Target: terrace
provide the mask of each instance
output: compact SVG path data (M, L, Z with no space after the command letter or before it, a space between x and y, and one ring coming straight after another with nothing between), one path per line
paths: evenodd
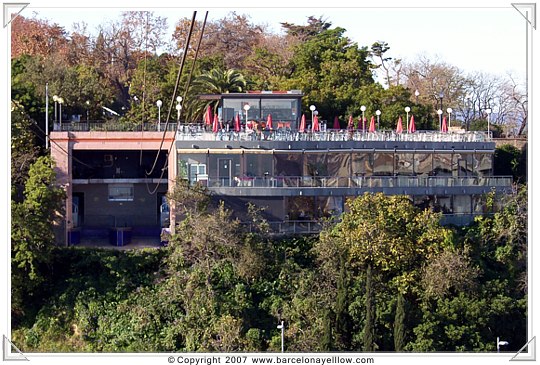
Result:
M69 123L54 123L54 131L74 131L78 132L95 131L176 131L176 141L281 141L285 142L306 141L384 141L423 142L488 142L492 140L490 135L486 132L472 131L458 131L442 132L430 130L422 130L411 133L397 133L392 130L369 132L360 130L330 129L323 128L316 132L311 131L301 132L288 128L281 128L270 130L257 130L243 127L237 132L226 128L213 132L201 124L190 124L164 123L145 123L132 126L114 123L96 122L73 122Z

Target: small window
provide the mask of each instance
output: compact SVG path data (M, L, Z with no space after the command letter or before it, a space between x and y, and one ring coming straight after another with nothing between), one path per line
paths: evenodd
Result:
M108 201L134 201L134 190L133 185L127 184L129 185L109 185L109 194Z

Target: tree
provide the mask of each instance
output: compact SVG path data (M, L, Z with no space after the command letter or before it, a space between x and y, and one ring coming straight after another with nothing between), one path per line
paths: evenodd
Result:
M406 331L405 326L405 299L402 293L398 292L397 300L395 317L394 326L394 350L398 352L403 351L405 343L405 335Z
M29 19L19 15L11 23L12 36L11 41L11 55L12 59L17 58L23 55L36 56L49 56L56 53L64 53L68 43L65 30L57 24L51 24L47 21L36 19Z
M55 184L56 175L53 169L54 164L51 158L47 156L40 156L30 167L24 190L24 200L20 202L11 201L11 254L12 276L12 312L19 314L23 307L24 298L33 295L34 291L46 278L42 276L42 266L49 262L51 251L55 244L55 238L54 229L59 223L63 206L64 190Z
M341 28L327 29L319 33L294 47L295 52L290 64L292 72L289 78L280 85L282 89L300 89L304 92L303 103L304 110L308 110L308 106L312 104L316 105L320 118L329 120L335 115L344 115L347 108L354 103L359 88L373 83L370 67L370 63L367 59L368 53L367 48L360 48L348 38L344 36L345 29Z
M372 271L371 264L368 262L366 272L366 294L365 305L366 317L364 325L363 336L363 350L366 352L373 352L376 350L375 337L375 305L372 280Z
M345 261L342 257L340 260L340 268L337 286L337 294L335 307L336 315L336 328L335 332L336 336L336 345L337 349L346 351L350 349L351 345L352 330L351 325L351 320L348 311L348 285L347 272L345 266Z
M371 53L372 57L377 59L381 62L373 67L376 69L382 68L385 74L386 84L388 87L393 86L397 86L401 84L400 80L401 72L403 65L400 59L394 59L394 60L390 57L385 57L385 54L390 48L387 42L374 42L371 47Z

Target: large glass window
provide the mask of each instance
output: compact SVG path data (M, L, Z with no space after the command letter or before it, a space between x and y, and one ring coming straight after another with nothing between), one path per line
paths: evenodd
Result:
M267 154L253 153L245 153L245 174L249 177L262 177L267 175L272 176L274 175L273 164L273 155L266 153Z
M492 176L492 164L493 154L489 153L476 153L474 156L473 170L475 175L482 176Z
M261 99L261 110L262 114L261 117L264 121L267 118L268 114L272 115L273 121L278 122L282 121L285 122L292 122L296 121L298 113L297 99Z
M373 176L389 176L393 175L394 171L394 153L379 152L375 152L373 156Z
M414 160L414 169L416 174L419 175L429 175L431 174L433 170L432 159L432 154L428 153L415 153Z
M365 152L356 152L352 154L352 172L353 176L369 176L373 174L373 153Z
M395 153L395 174L400 175L414 175L413 167L414 153Z
M452 163L453 176L472 176L473 158L473 153L459 153L457 152L453 154L453 165Z
M233 153L228 154L226 153L222 154L218 153L214 154L211 153L209 156L208 171L210 186L233 186L235 181L238 181L241 175L240 153L235 154Z
M109 184L108 189L108 201L134 201L134 189L133 184Z
M433 153L433 176L451 176L452 170L452 153Z

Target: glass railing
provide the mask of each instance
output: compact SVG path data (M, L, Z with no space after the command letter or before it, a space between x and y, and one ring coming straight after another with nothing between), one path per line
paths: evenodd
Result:
M215 177L209 176L207 180L198 179L200 183L210 188L332 188L403 188L424 187L428 188L433 187L470 187L474 186L491 187L508 187L512 185L512 177L508 176L490 177L463 177L441 176L370 176L346 177L280 176L247 177Z
M288 129L268 130L259 132L243 129L238 132L230 130L220 130L214 133L200 126L180 126L177 135L177 140L186 141L216 141L285 141L289 142L302 141L395 141L418 142L483 142L491 140L487 133L475 131L471 132L452 132L444 133L436 131L417 131L413 133L397 133L391 131L366 132L355 130L356 131L344 130L335 130L331 129L319 132L299 132Z

